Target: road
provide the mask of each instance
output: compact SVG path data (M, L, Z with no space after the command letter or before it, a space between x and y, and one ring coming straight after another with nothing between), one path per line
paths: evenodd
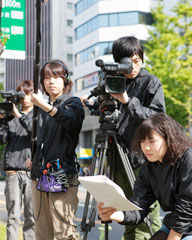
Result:
M79 199L79 203L75 221L77 225L81 235L83 236L83 234L81 231L81 225L80 227L82 217L83 215L84 206L86 194L86 191L80 184L78 194ZM108 231L109 236L108 239L111 240L117 240L121 239L121 236L123 232L124 228L124 227L120 225L115 222L112 223L108 225L111 230ZM6 222L7 218L7 215L5 202L4 191L5 183L4 181L0 181L0 220L4 222ZM96 215L95 223L95 227L91 228L91 230L92 231L88 232L87 240L99 240L99 228L103 227L102 226ZM21 218L22 220L22 215Z

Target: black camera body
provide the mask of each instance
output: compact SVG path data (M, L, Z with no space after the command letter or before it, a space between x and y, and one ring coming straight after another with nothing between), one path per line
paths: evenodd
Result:
M118 101L111 96L111 94L119 94L123 93L126 89L126 78L123 74L128 74L132 72L133 67L130 58L125 57L119 63L115 62L109 63L105 63L100 59L96 61L95 65L101 68L101 70L99 73L99 78L98 85L91 91L91 95L87 98L89 99L94 96L94 97L98 97L94 105L90 105L88 101L86 101L86 105L91 111L91 115L101 116L100 117L99 121L101 124L100 128L104 130L112 130L116 129L116 123L118 122L119 116Z
M0 96L5 99L5 101L0 103L0 112L1 114L6 113L12 113L13 109L13 103L16 104L20 103L19 102L19 99L21 99L25 97L25 93L21 91L9 90L11 91L0 91Z
M121 59L120 63L114 62L108 63L104 63L103 60L100 59L96 61L95 65L101 68L101 70L99 74L99 83L97 88L99 88L98 91L100 90L100 94L109 93L119 94L124 92L126 88L126 77L123 76L123 74L127 74L131 73L133 66L132 68L132 63L130 59L131 58L126 57L122 59Z

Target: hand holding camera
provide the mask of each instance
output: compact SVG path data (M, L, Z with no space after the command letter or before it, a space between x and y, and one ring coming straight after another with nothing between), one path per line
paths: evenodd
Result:
M114 98L118 100L120 102L124 104L128 103L129 99L128 95L126 91L126 89L123 93L115 94L111 94L113 93L109 94Z

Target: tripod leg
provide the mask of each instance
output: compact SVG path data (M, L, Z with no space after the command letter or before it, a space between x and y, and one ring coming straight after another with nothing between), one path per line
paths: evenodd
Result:
M128 178L131 188L133 189L134 184L135 180L135 175L133 171L132 167L130 163L130 161L128 157L128 154L125 154L124 150L121 146L117 141L117 139L115 135L113 137L115 141L115 144L121 159L124 166L124 168L126 172L126 174Z
M103 174L104 168L105 157L107 152L108 144L108 135L105 135L105 141L100 144L97 142L94 147L94 156L91 168L91 175L94 175ZM83 238L83 240L85 240L87 239L88 231L90 231L92 226L93 228L95 225L96 207L96 203L95 199L92 200L91 205L90 212L88 220L88 224L87 222L88 208L90 200L90 194L87 192L84 210L83 216L81 224L81 228L84 233ZM99 155L98 164L98 168L96 174L95 171L96 163L98 153Z
M108 222L106 222L105 225L105 240L108 240Z
M88 208L89 208L90 196L89 192L87 192L86 195L85 205L83 213L83 215L81 223L81 229L84 233L84 239L88 238L86 236L89 230L89 227L86 222L87 222ZM91 175L94 175L94 172L96 164L97 156L98 152L98 148L96 144L95 143L94 150L94 156L92 162L91 171ZM93 225L92 223L91 225L95 226Z

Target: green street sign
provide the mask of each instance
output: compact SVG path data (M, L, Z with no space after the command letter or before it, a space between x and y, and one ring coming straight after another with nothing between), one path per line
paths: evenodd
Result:
M2 5L1 24L1 28L2 34L1 38L5 37L9 38L8 39L3 52L1 56L1 58L12 59L20 59L24 60L25 58L25 0L2 0Z

